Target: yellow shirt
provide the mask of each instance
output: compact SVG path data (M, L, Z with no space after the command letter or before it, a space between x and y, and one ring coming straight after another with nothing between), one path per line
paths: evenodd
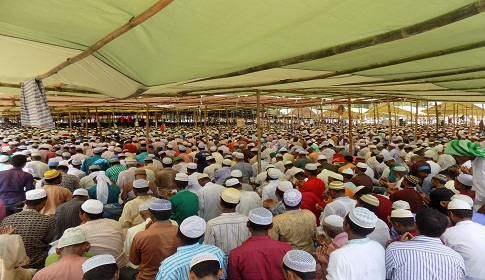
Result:
M312 253L314 250L313 239L316 229L316 217L311 211L298 209L285 212L285 213L273 217L273 228L269 230L269 235L272 239L286 242L292 245L293 249L302 250Z

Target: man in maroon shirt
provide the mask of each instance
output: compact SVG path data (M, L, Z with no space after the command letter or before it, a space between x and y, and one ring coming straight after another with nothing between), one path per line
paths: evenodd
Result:
M310 163L305 165L305 172L304 170L305 175L308 179L304 184L299 187L299 191L303 193L304 192L310 192L314 193L317 197L317 198L322 199L322 196L326 189L325 183L320 179L316 177L317 175L317 168L316 164Z
M406 201L410 204L411 212L416 213L423 208L423 202L421 197L415 189L415 187L419 184L419 180L416 176L408 175L404 177L401 185L404 189L395 192L390 195L390 200L393 202L398 200L402 200Z
M293 248L287 243L271 239L268 234L269 229L272 228L272 215L270 211L264 208L255 208L249 212L247 225L250 231L251 235L241 246L235 248L230 252L228 262L228 279L234 280L245 279L278 280L283 280L284 276L281 269L281 265L284 255Z
M364 186L370 190L373 190L373 185L372 178L369 177L365 172L368 166L364 163L360 162L358 162L355 170L356 174L351 180L351 181L355 186L359 186L363 185Z
M123 148L123 150L127 149L130 153L132 153L136 154L137 150L137 146L132 143L132 140L127 140L124 145Z

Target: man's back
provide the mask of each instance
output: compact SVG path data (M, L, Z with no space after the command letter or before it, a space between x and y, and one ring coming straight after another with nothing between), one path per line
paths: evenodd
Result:
M74 254L72 254L63 257L58 261L44 268L39 271L34 275L33 280L46 280L59 279L82 280L83 278L82 264L89 258L79 256Z
M15 168L8 170L0 171L0 199L3 200L6 205L9 205L21 202L25 200L25 191L33 190L35 188L34 183L34 179L32 175L23 171L19 168Z
M184 219L190 216L198 215L199 206L198 205L199 202L196 194L185 190L181 190L175 195L169 198L169 200L172 204L172 215L169 219L175 220L180 225Z
M465 266L463 258L458 253L442 244L440 239L420 235L409 241L399 242L394 242L389 245L386 250L386 278L396 280L404 279L408 280L413 279L442 280L444 279L451 280L465 279Z
M82 205L84 201L76 199L74 199L63 204L57 207L55 215L55 230L53 240L58 240L66 229L78 226L82 223L79 217L79 212Z
M254 236L249 238L245 243L231 251L229 255L228 266L228 279L232 279L236 280L241 279L279 280L284 278L281 268L282 261L285 254L292 249L291 245L287 243L271 239L268 235L263 236Z
M227 256L231 250L241 245L250 235L247 225L248 217L235 212L233 213L224 213L217 217L207 222L207 227L204 238L204 244L211 244L216 246L222 250Z
M269 235L272 239L287 242L292 245L293 249L303 250L309 252L313 252L313 237L315 233L316 225L316 219L312 212L305 210L292 210L276 216L273 219L273 228L269 230Z
M71 191L65 188L58 185L45 185L42 189L46 190L47 196L47 202L44 208L39 212L42 214L51 216L55 215L56 209L57 207L66 202L71 200L72 196Z
M222 193L226 188L217 184L212 183L208 183L203 187L197 191L197 195L199 200L199 216L205 220L206 222L222 214L222 208L220 205L220 198Z

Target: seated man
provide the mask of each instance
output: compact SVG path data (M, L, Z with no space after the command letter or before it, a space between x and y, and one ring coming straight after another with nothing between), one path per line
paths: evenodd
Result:
M82 269L84 273L83 280L119 280L119 270L115 258L111 255L103 254L105 255L98 255L91 258L84 262L82 266Z
M202 253L193 257L190 264L189 278L191 280L208 279L206 280L215 279L219 279L223 276L223 271L220 263L218 259L214 254L208 253Z

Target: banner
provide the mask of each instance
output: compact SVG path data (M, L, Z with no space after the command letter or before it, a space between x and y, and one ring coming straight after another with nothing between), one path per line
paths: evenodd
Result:
M55 125L49 108L47 102L46 94L41 81L37 81L34 77L33 79L21 83L21 124L24 126L37 127L50 129L54 129Z

